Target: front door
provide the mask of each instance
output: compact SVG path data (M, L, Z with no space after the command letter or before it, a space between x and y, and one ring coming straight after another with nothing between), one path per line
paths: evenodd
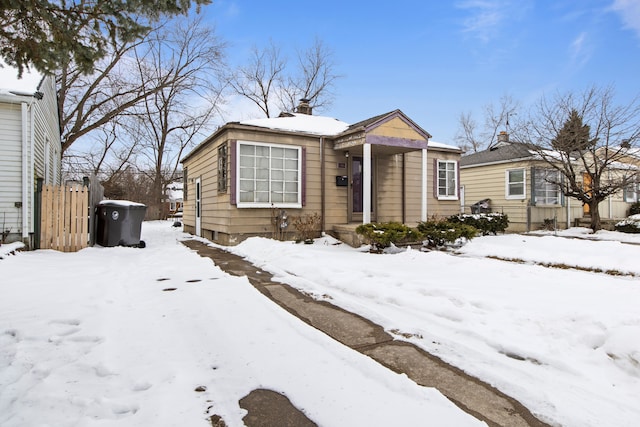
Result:
M361 222L363 218L364 194L363 187L363 158L359 156L352 156L350 164L350 178L349 209L349 222ZM374 164L376 163L372 160L371 208L371 220L374 221L375 204L376 205L374 197L375 193L375 180L374 173L375 169Z
M202 211L201 200L201 179L197 178L195 181L195 235L201 237L201 215Z

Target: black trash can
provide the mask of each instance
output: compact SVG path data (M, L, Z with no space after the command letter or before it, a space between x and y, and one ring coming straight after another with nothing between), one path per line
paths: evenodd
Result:
M141 226L147 209L146 205L129 201L121 200L102 200L96 208L97 214L96 244L107 247L118 246L131 246L145 248L145 242L140 240L141 230Z

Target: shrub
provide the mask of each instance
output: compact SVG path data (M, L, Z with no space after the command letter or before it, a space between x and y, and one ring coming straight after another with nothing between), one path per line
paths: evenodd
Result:
M453 223L459 223L471 226L478 230L483 235L487 235L491 234L495 235L499 232L504 233L509 223L507 215L502 213L485 213L481 214L459 214L451 216L447 219L448 222Z
M294 217L292 223L296 231L296 240L299 241L312 242L314 238L319 235L321 226L321 217L317 212L312 214L306 214Z
M630 206L629 210L629 214L627 215L631 216L640 214L640 202L635 202Z
M471 240L479 232L476 228L470 225L459 222L451 222L447 220L443 221L434 220L423 222L418 223L418 229L425 239L427 246L433 248L440 248L448 245L452 245L458 243L462 240Z
M379 252L393 244L399 244L419 241L421 238L420 233L406 225L395 222L388 222L386 223L371 223L359 225L356 229L356 233L363 236L366 241L372 246L372 251Z
M629 233L640 233L640 214L635 214L630 216L624 220L619 222L615 226L615 230L620 232Z

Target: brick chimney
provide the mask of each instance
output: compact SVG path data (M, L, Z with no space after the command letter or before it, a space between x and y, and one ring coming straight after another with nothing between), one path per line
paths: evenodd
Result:
M502 131L498 134L497 138L497 142L500 144L501 143L508 143L509 141L509 136L507 132L506 131Z
M309 103L309 99L303 98L302 97L299 104L296 108L296 113L304 114L308 115L312 115L312 108Z

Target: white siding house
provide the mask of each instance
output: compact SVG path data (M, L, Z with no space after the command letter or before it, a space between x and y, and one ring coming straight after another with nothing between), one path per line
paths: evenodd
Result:
M32 249L34 232L36 230L34 204L37 179L42 178L45 184L60 184L61 168L61 148L60 127L55 82L52 76L42 76L35 72L25 72L22 78L18 79L16 70L3 64L0 70L0 226L3 242L22 241Z

